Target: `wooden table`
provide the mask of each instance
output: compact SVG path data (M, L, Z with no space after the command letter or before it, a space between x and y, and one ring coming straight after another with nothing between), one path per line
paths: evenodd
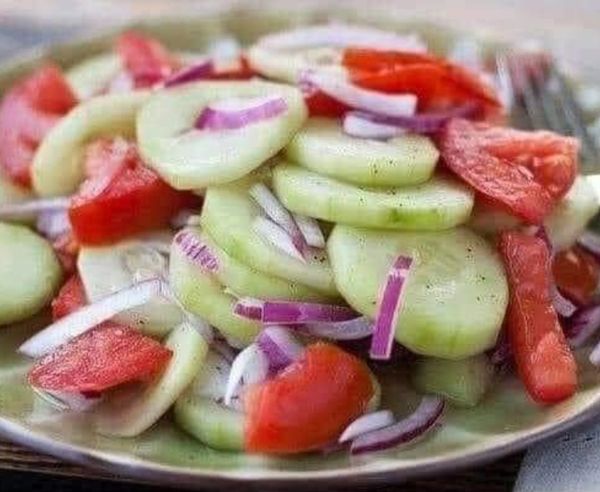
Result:
M480 0L476 2L469 0L391 0L378 0L376 7L370 2L369 8L393 8L404 10L407 15L445 22L459 28L470 29L476 26L504 36L522 39L539 38L551 47L558 55L586 77L600 77L600 0ZM226 0L215 2L184 0L0 0L0 57L9 55L23 47L64 37L65 33L126 21L137 16L154 17L182 11L188 14L201 13L212 9L245 2ZM121 478L101 474L23 449L5 442L0 443L0 491L7 492L22 490L85 490L89 492L104 490L134 492L151 490L147 486L116 483ZM500 460L493 464L433 479L415 481L397 486L377 487L380 491L430 492L507 492L511 489L523 455L516 455ZM353 2L358 9L364 8L365 1L346 0L345 5ZM285 1L264 0L253 4L258 6L267 2L281 6ZM325 0L297 0L298 4L319 3Z

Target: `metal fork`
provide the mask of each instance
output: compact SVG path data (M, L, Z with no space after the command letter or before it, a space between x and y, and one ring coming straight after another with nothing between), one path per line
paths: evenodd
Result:
M548 129L566 135L578 138L581 143L581 168L585 174L598 173L600 166L600 152L597 144L587 127L583 111L576 98L570 85L551 58L548 59L547 72L533 63L527 71L523 63L511 63L518 55L510 53L501 53L496 56L496 72L501 91L505 94L508 101L513 103L516 110L520 110L521 116L518 121L533 129Z

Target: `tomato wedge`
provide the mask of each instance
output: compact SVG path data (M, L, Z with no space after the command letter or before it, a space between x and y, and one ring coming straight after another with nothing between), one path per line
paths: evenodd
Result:
M56 124L59 119L77 104L76 98L59 68L51 63L38 69L28 77L14 85L5 95L0 106L0 167L9 179L20 186L31 187L30 167L35 152L39 144L48 131Z
M480 117L490 120L499 120L502 114L502 105L495 90L477 74L442 58L427 54L359 48L349 48L344 51L342 62L345 67L349 69L351 79L355 84L368 89L389 93L411 93L417 95L420 111L434 111L477 101L482 109Z
M78 274L74 274L66 281L51 304L53 320L57 320L76 311L87 304L87 300L86 295L82 281Z
M531 397L538 403L548 404L560 401L573 395L577 386L577 367L572 353L564 335L550 297L551 274L550 269L550 254L547 246L542 239L517 232L505 232L500 235L499 249L503 257L507 272L510 292L510 299L505 323L511 347L514 354L518 373Z
M480 195L509 213L517 216L529 223L540 224L554 206L570 189L576 177L578 169L578 142L574 139L546 131L528 132L460 119L454 119L447 124L438 137L438 142L443 160L447 167L475 189Z
M561 293L577 304L580 305L586 305L590 303L597 288L600 278L600 269L598 263L594 257L579 247L576 246L568 250L557 253L553 260L552 269L555 282Z
M110 322L106 322L78 337L36 362L29 374L28 381L34 387L46 390L85 393L98 393L126 383L135 382L147 382L163 369L171 357L172 352L153 339L142 334L137 330Z
M250 387L245 396L245 405L247 412L245 447L246 451L285 454L314 450L331 443L337 438L349 423L363 413L374 392L369 370L361 360L333 345L324 343L317 343L307 347L300 359L274 378L262 384Z
M120 139L97 141L88 151L86 169L90 176L82 185L72 200L69 209L69 216L75 237L80 244L91 245L109 244L143 232L168 226L170 218L183 208L197 204L197 199L193 194L173 189L158 176L155 172L144 165L134 144Z

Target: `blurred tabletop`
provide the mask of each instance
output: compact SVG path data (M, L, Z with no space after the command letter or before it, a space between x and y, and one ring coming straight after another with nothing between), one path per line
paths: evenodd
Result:
M520 40L540 40L573 70L587 78L600 79L600 0L437 0L379 0L368 3L368 9L393 9L412 17L447 23L456 28L468 30L486 31L493 35ZM108 26L120 25L139 17L147 18L183 15L200 15L241 5L259 9L267 3L292 12L297 8L336 2L325 0L274 0L251 1L213 0L0 0L0 59L8 57L23 49L102 29ZM118 483L119 478L98 474L0 441L0 491L7 492L22 490L50 491L101 490L136 492L156 490L143 485ZM506 492L510 491L521 461L521 455L514 455L492 464L446 476L398 485L377 486L377 491L434 492ZM344 0L342 5L360 10L366 8L366 1Z

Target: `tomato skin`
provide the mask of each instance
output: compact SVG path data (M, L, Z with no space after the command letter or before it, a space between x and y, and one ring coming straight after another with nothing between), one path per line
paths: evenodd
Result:
M552 270L555 282L561 293L574 302L579 305L586 305L591 302L600 280L600 268L595 258L578 246L576 246L568 250L557 253L553 259Z
M310 116L317 117L321 117L338 118L344 115L350 108L344 104L332 98L326 94L318 90L308 95L305 95L305 102L308 108Z
M577 368L575 360L564 335L550 297L551 274L550 269L550 253L543 239L512 231L502 233L499 242L499 249L506 267L510 292L510 299L505 323L511 347L514 354L517 371L529 394L537 403L549 404L563 400L573 395L577 388Z
M73 274L62 286L58 294L51 303L53 321L55 321L71 313L76 311L87 304L87 300L86 295L82 281L78 274Z
M29 374L28 381L32 386L42 389L77 393L95 394L126 383L149 381L162 370L172 356L172 352L153 339L142 334L138 330L110 322L105 323L79 336L36 362Z
M48 131L56 124L59 119L77 104L76 98L58 67L49 63L39 68L25 79L18 82L7 92L0 105L0 166L6 175L16 184L27 187L31 187L30 167L37 147Z
M529 132L493 126L461 119L452 119L442 130L438 136L438 142L444 164L490 202L529 223L540 224L554 206L571 187L577 174L577 142L573 139L545 131Z
M87 154L88 158L101 161L85 167L90 176L82 185L72 200L69 209L69 216L75 237L80 244L95 245L109 244L140 233L168 226L170 218L180 210L198 202L193 194L174 190L154 172L143 164L134 144L115 139L111 141L102 141Z
M361 360L334 345L323 343L317 343L307 347L300 359L295 362L274 378L264 383L249 388L245 396L245 406L247 413L245 440L246 451L285 454L314 450L329 444L336 439L348 424L363 413L374 392L369 370Z

